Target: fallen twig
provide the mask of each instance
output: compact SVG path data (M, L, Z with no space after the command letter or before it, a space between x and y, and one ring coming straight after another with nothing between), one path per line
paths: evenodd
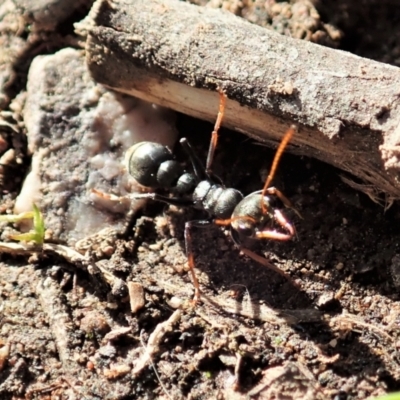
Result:
M74 326L66 307L61 301L62 296L60 288L52 278L48 277L39 282L36 288L37 293L43 310L46 314L48 319L52 334L54 338L58 353L65 374L66 376L73 366L73 355L70 350L73 334ZM69 384L73 390L78 393L81 398L86 399L87 397L82 393L82 389L76 389L81 387L81 385L76 383L75 378L70 377L67 381L67 376L63 377L68 383L70 379L74 382Z
M284 131L293 123L298 124L300 128L288 149L299 154L315 157L351 173L367 185L352 185L360 190L367 189L367 194L375 201L379 201L379 192L385 192L387 204L400 197L400 185L397 180L400 164L400 102L398 92L400 84L400 69L311 43L282 36L219 10L198 7L176 0L116 0L111 3L107 0L98 0L93 7L90 20L78 28L88 32L86 51L88 67L96 80L110 88L148 100L209 121L214 121L218 108L218 96L215 92L216 88L222 88L228 96L223 124L270 143L278 143Z
M169 318L169 319L157 325L157 326L152 333L149 338L147 345L143 346L145 350L143 354L137 362L132 372L133 377L137 377L146 366L150 363L152 363L152 357L159 352L159 346L166 332L171 329L173 325L177 323L181 317L182 311L178 308Z
M121 280L105 269L100 261L95 263L85 256L70 247L62 245L49 243L44 243L43 245L39 245L32 243L27 243L23 242L19 243L7 242L0 242L0 253L5 253L15 255L29 256L35 253L49 253L56 254L64 259L68 262L78 267L82 267L85 271L92 275L99 276L108 284L112 287L118 287L125 283Z

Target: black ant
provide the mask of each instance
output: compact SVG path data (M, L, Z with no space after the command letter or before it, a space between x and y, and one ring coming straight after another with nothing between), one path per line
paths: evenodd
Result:
M245 238L264 239L270 239L284 241L291 239L295 234L295 229L278 207L279 200L284 206L293 208L289 200L277 189L269 186L274 176L281 156L287 144L297 129L292 125L284 136L278 148L263 189L252 193L244 197L240 191L232 188L226 188L220 179L211 172L211 168L218 139L218 132L224 115L226 100L226 95L220 91L220 100L218 116L212 133L205 169L185 137L180 140L181 146L191 161L193 172L187 172L180 163L175 160L169 148L160 144L152 142L140 142L130 148L127 153L126 158L127 170L141 185L154 189L162 189L170 191L175 196L169 197L156 193L134 194L133 198L146 198L178 206L189 206L208 212L210 219L191 221L185 223L185 243L189 266L195 288L194 303L200 299L200 287L194 269L195 265L192 247L192 238L191 231L193 227L204 227L214 224L222 226L230 226L232 238L243 252L258 262L286 276L280 269L268 263L266 259L241 246L241 240Z

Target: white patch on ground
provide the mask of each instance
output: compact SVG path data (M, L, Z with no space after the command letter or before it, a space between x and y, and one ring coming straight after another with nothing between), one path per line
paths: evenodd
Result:
M36 57L31 66L28 78L28 91L24 114L28 135L29 147L32 153L32 169L26 180L16 203L16 213L28 210L34 201L44 213L46 227L51 230L54 239L73 243L106 227L122 228L125 222L124 215L130 210L139 208L143 201L129 199L129 194L142 189L127 173L123 164L126 150L134 144L143 141L155 141L172 147L177 137L174 113L134 98L107 91L90 79L82 53L72 49L65 49L53 55Z

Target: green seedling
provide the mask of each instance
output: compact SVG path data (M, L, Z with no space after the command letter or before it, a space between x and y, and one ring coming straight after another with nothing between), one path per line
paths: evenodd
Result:
M370 400L400 400L400 392L395 392L397 393L393 393L385 395L372 399Z
M33 219L33 229L26 233L22 233L18 234L10 235L10 238L14 240L19 241L33 242L40 245L44 243L45 229L43 216L38 207L33 203L33 211L21 213L16 215L0 215L0 221L14 223L19 222L26 219Z
M206 371L205 370L204 375L206 379L211 379L212 377L212 373L210 371Z

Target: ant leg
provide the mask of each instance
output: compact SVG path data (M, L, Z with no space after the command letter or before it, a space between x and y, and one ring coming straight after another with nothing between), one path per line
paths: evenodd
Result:
M204 228L210 226L212 222L207 220L196 220L194 221L189 221L185 223L185 229L184 233L185 241L186 253L188 260L189 267L192 278L193 283L195 290L195 294L193 300L193 305L196 305L200 298L201 294L200 286L195 272L195 267L194 256L192 246L192 236L191 231L193 227L199 227Z
M266 230L257 233L256 236L257 239L265 239L278 240L285 241L290 239L294 236L291 233L287 234L272 230Z
M293 226L288 222L282 212L278 210L274 210L274 218L277 223L284 229L289 233L284 233L273 230L267 230L261 231L256 233L256 239L268 239L279 240L283 241L290 240L295 234L295 230Z
M207 158L206 167L206 173L209 178L212 174L211 171L211 167L214 157L215 150L217 145L218 137L218 133L224 114L226 102L226 95L221 91L219 91L220 98L219 109L216 122L212 134Z
M101 209L109 211L113 213L124 213L128 211L130 207L131 203L130 204L129 196L119 196L103 192L96 189L91 189L89 193L89 198L92 203L97 207Z
M289 281L292 281L289 275L284 272L273 264L269 262L266 258L257 254L243 246L237 233L235 229L231 228L231 237L234 242L238 247L241 252L249 257L258 263L268 268L278 274L282 276ZM275 231L264 231L271 235L269 239L287 240L291 238L291 236L287 237L283 234ZM221 225L227 225L227 223L232 223L232 218L227 220L215 220L214 223ZM278 238L276 234L280 235L284 235L284 238L280 237ZM280 215L284 221L286 221L282 214L279 212ZM299 286L297 284L293 283L295 286ZM294 228L290 226L292 229Z
M183 149L189 158L192 164L193 170L196 177L199 181L203 180L206 176L206 172L204 167L202 163L186 138L180 138L180 143Z
M128 197L135 199L150 199L154 201L157 201L172 205L183 207L186 206L191 206L193 205L193 201L188 199L176 197L168 197L161 195L157 193L139 193L135 194L132 194Z
M294 282L290 276L279 268L273 264L271 263L265 258L242 246L239 246L239 250L244 254L260 264L268 268L276 273L280 275L296 287L298 288L300 286L295 282Z
M297 125L292 125L287 131L278 147L271 167L270 172L267 178L262 191L261 204L261 208L264 215L267 212L266 207L263 200L262 200L265 194L268 190L269 186L273 179L279 163L279 161L283 153L285 148L292 137L297 130Z
M266 189L266 193L273 195L276 195L282 202L285 206L285 207L290 208L302 219L303 219L299 211L294 208L294 207L288 198L279 190L274 187L271 187Z
M289 199L279 190L274 187L271 187L266 189L266 193L277 196L287 208L293 208L293 206Z

